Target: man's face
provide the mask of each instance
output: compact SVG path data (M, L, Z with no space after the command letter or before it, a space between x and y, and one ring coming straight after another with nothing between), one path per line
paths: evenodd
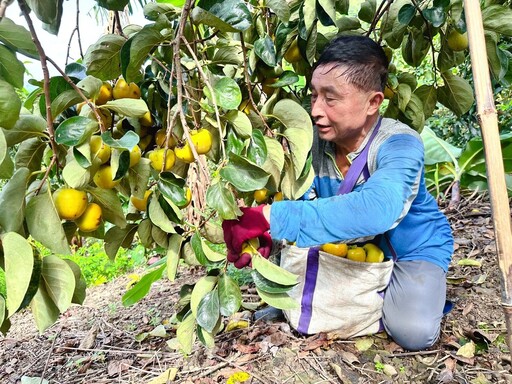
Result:
M352 147L365 137L373 124L369 117L375 113L375 109L370 101L375 92L371 91L366 92L347 82L343 74L345 67L336 67L330 63L319 67L314 71L311 82L312 94L312 110L311 114L317 127L320 138L328 141L332 141L343 146Z

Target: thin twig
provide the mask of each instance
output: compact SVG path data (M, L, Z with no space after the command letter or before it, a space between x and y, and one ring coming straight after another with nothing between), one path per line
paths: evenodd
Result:
M174 68L177 84L177 102L176 107L178 111L182 125L186 141L188 142L195 159L199 159L199 156L190 136L188 126L185 115L183 112L183 80L180 53L180 44L187 18L195 2L194 0L187 0L182 10L182 14L176 37L173 43L173 56ZM209 174L206 168L200 163L200 168L207 180L209 180Z
M189 43L183 36L182 39L189 52L193 59L195 63L199 73L203 79L205 84L209 90L213 98L212 102L214 106L217 123L220 135L222 139L222 129L219 112L214 91L212 86L203 70L202 71L201 65L198 60L196 55ZM222 140L220 140L221 146L221 150L224 158L226 157L225 148Z
M55 140L55 133L53 125L53 120L51 108L50 87L50 78L47 63L47 57L37 35L32 21L30 15L30 10L25 1L26 0L18 0L19 7L26 21L30 31L32 39L35 45L39 55L44 79L43 87L45 96L46 116L47 128L51 147L53 152L51 164L58 164L58 160L57 156L58 152L57 146ZM41 190L42 186L47 178L43 178L37 193ZM48 178L49 171L44 175Z
M46 361L42 372L41 377L40 384L43 383L44 378L46 370L47 370L50 358L54 349L55 344L57 339L60 334L60 330L55 336L50 347Z
M96 107L85 95L80 88L76 86L69 76L56 64L54 60L49 57L46 57L47 61L49 61L57 70L63 77L88 105L94 113L99 125L101 132L105 132L106 128Z
M247 64L247 59L248 61L247 55L246 48L244 40L243 33L240 33L241 44L243 56L243 67L245 80L249 93L249 99L254 110L258 115L263 123L267 132L268 133L273 134L269 126L268 126L264 117L259 110L253 98L252 91L252 86L249 75Z

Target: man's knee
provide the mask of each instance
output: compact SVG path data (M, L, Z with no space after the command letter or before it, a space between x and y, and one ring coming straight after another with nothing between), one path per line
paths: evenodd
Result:
M416 321L409 318L407 319L386 319L384 316L383 320L386 331L393 339L393 340L403 348L407 350L414 351L425 349L431 347L437 340L439 336L440 326L439 322L428 322L423 319L416 319Z

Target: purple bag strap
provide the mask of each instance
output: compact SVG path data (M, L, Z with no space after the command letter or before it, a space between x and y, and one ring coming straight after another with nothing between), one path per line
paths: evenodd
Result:
M304 285L301 303L301 311L297 331L303 334L308 334L309 325L312 317L313 307L313 297L316 285L319 266L319 247L312 247L308 251ZM370 176L367 165L367 158L370 145L377 133L380 127L382 118L380 116L377 124L368 141L365 147L352 163L343 182L338 191L338 194L343 194L351 192L362 172L366 181ZM388 236L384 233L384 237L391 252L394 260L396 260L396 254L389 240Z
M367 159L370 146L378 131L381 125L382 117L379 117L377 124L364 148L352 163L345 177L343 182L339 188L337 194L345 194L350 192L354 187L362 172L367 180L370 176L367 165Z

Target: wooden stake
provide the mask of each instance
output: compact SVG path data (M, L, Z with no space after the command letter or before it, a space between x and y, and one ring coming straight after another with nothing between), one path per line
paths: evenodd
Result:
M492 216L496 242L498 260L501 273L502 289L502 306L504 311L507 330L507 344L512 352L512 236L509 201L507 191L497 116L489 73L480 3L478 0L464 0L465 13L476 99L477 103L477 117L481 126L487 171L487 176L491 202Z

